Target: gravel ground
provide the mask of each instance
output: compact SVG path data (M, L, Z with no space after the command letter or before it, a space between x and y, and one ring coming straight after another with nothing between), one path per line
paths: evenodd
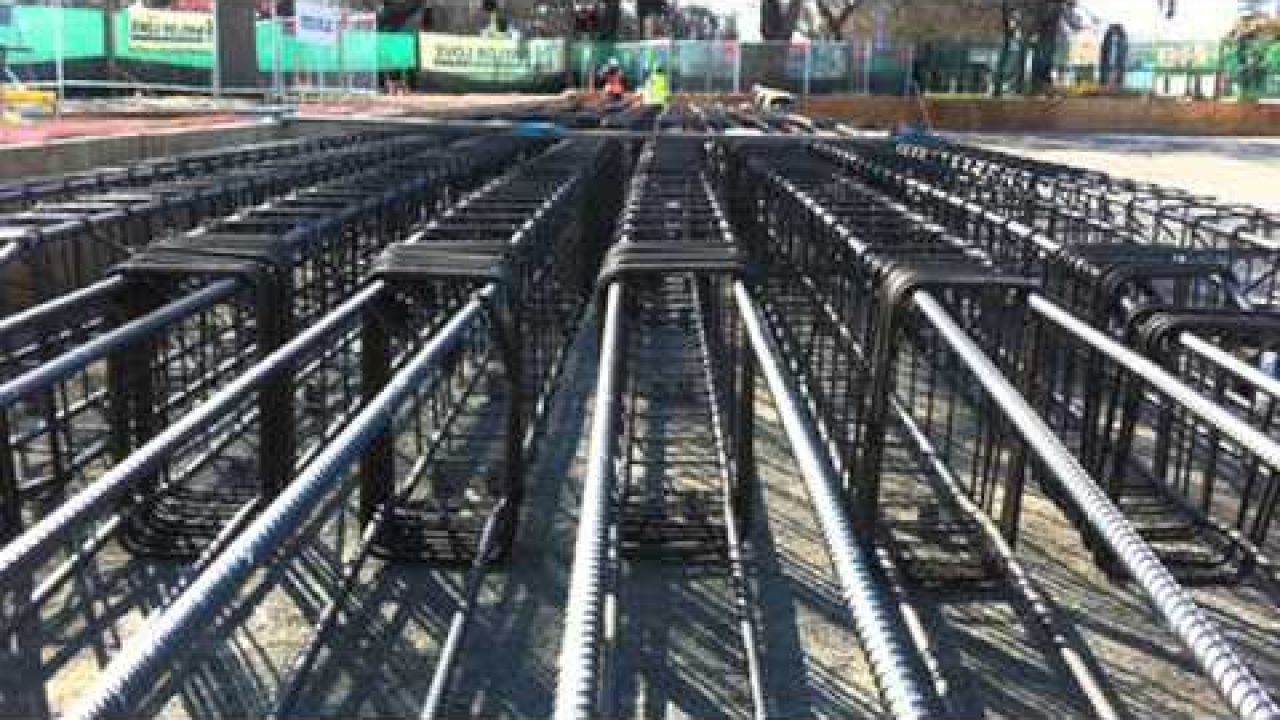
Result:
M531 478L530 496L515 554L507 570L490 575L450 700L448 717L536 718L550 715L556 664L595 373L594 324L587 325L567 374L569 381L552 412L552 432ZM877 718L879 701L824 550L818 525L766 391L759 391L759 511L752 522L749 559L772 716L780 718ZM1224 718L1209 687L1131 589L1113 584L1091 564L1075 531L1051 502L1035 491L1028 499L1020 555L1110 682L1109 689L1131 718ZM418 713L461 582L459 572L374 564L363 576L343 621L325 644L314 674L302 689L293 717L403 717ZM724 598L707 579L675 567L649 567L625 605L635 634L646 642L624 647L623 668L643 655L643 669L624 674L628 717L662 718L745 717L750 711L737 679L739 642ZM203 647L181 687L165 687L151 710L165 718L224 718L262 715L272 707L291 659L302 646L334 585L340 553L337 528L333 525L299 558L261 573L233 618L239 625L229 638ZM1020 605L1006 589L951 591L908 589L908 599L924 619L933 652L941 662L952 716L970 718L1087 717L1084 704L1031 628ZM13 718L65 711L124 641L137 636L146 610L157 606L176 582L178 567L129 558L114 549L47 613L41 644L44 668L19 668L25 704L4 703ZM1272 684L1280 685L1280 624L1252 587L1196 591ZM45 676L50 679L46 693L35 692ZM82 602L89 587L97 601Z
M1042 160L1063 163L1105 172L1114 175L1181 188L1196 194L1218 197L1227 202L1242 203L1280 211L1280 196L1274 190L1280 179L1280 138L1219 138L1112 135L1028 135L952 134L957 139Z
M568 574L587 448L586 432L596 371L595 322L583 330L549 421L550 431L530 478L530 493L514 555L507 567L489 576L449 701L449 717L538 718L550 715ZM820 530L766 391L758 393L758 511L752 520L748 564L772 718L877 718L878 698L826 555ZM1108 691L1127 718L1226 718L1211 689L1130 586L1116 585L1095 568L1077 533L1052 502L1033 488L1027 500L1018 555L1072 629L1067 635L1108 679ZM303 687L292 717L405 717L419 711L461 583L459 572L372 563L363 574L341 623L321 651L315 672ZM181 685L164 687L148 711L164 718L258 717L272 708L287 670L335 586L342 557L349 555L352 531L332 526L299 557L261 572L237 612L219 621L236 626L227 639L202 646ZM630 718L743 717L750 713L740 683L738 644L725 599L702 578L679 567L648 567L639 571L625 606L637 643L626 647L623 709ZM967 718L1085 718L1087 707L1031 627L1023 609L1006 587L959 591L909 589L907 599L925 620L932 652L941 664L951 716ZM107 659L139 631L146 612L169 598L181 571L175 565L130 558L113 547L45 612L42 633L24 638L43 663L0 666L0 715L23 718L58 715L98 676ZM1195 591L1271 686L1280 688L1280 619L1260 590L1246 585ZM1164 160L1198 167L1186 180L1237 170L1185 158ZM1076 150L1038 146L1035 152L1105 152L1141 164L1140 149ZM1240 161L1274 174L1280 166L1273 156ZM1238 198L1224 178L1218 193Z

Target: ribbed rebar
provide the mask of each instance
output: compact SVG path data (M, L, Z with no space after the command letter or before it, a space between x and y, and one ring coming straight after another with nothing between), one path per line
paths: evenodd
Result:
M927 292L916 292L913 303L953 349L994 400L1101 539L1142 588L1156 611L1190 652L1235 713L1246 720L1280 720L1280 707L1210 618L1166 568L1128 520L1014 386L951 317L947 310ZM1280 460L1280 446L1168 377L1159 368L1039 297L1031 300L1034 309L1145 377L1190 406L1202 406L1201 410L1240 433L1239 441L1270 461ZM1270 445L1270 452L1249 443ZM1231 435L1232 430L1219 426L1219 430Z
M614 473L614 455L619 408L624 291L620 284L614 283L607 290L599 373L590 428L589 463L583 488L559 660L554 716L555 720L586 720L596 716L595 707L603 611L603 589L607 557L606 536Z
M895 719L917 719L938 717L925 681L920 677L911 651L875 570L876 565L856 539L838 489L837 475L805 410L780 363L781 352L766 332L759 308L743 285L738 282L733 291L755 356L764 374L823 532L827 548L853 618L855 627L888 710Z
M326 496L338 490L350 476L349 470L376 436L390 428L401 406L420 389L422 384L463 339L467 330L483 315L483 300L477 297L466 304L410 361L311 464L191 585L169 608L149 622L136 641L126 646L69 716L83 720L133 717L138 706L172 664L190 650L199 633L236 597L239 590L310 517Z
M212 395L197 408L179 418L87 487L60 505L0 550L0 587L8 586L46 561L81 528L93 520L117 509L117 502L136 482L163 467L170 455L249 397L268 379L286 370L347 322L384 289L381 283L373 283L312 326Z
M215 281L197 291L185 296L94 339L0 386L0 408L6 407L32 393L64 380L110 354L198 312L204 310L233 295L244 287L242 281L234 278Z

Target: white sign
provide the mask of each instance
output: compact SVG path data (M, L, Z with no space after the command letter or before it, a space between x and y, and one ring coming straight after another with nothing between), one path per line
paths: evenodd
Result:
M309 44L331 46L337 44L340 29L341 13L339 9L331 6L322 0L296 0L296 35L299 41Z
M745 43L758 43L763 41L761 30L761 0L736 0L731 3L721 3L726 6L732 5L731 13L735 14L736 26L738 33L738 41Z

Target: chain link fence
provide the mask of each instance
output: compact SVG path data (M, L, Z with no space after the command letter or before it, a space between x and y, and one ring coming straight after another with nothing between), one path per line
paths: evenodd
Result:
M610 60L617 60L631 88L640 88L654 67L660 65L667 69L674 91L693 93L748 93L755 85L765 85L802 95L813 94L878 93L905 94L912 80L912 45L875 45L859 42L821 43L740 43L736 41L660 41L580 44L575 51L574 77L579 87L589 88Z
M210 2L204 11L150 8L136 2L109 12L102 5L62 0L0 0L0 79L6 85L84 95L156 91L197 94L302 97L377 93L409 88L425 91L555 92L569 87L594 88L608 59L618 60L632 89L639 89L658 64L666 68L674 91L692 93L748 93L756 84L780 88L800 96L838 94L1017 94L1027 88L1029 54L1024 47L968 43L820 42L744 43L733 40L661 40L619 43L571 42L562 38L452 35L379 31L375 15L358 9L355 0L294 0L291 14L278 17L248 0ZM1245 44L1230 42L1131 44L1121 73L1100 79L1095 47L1066 47L1055 71L1055 90L1069 94L1124 94L1200 98L1280 99L1280 42Z
M220 95L298 95L372 93L384 90L388 77L406 78L417 70L416 34L379 32L374 14L360 11L348 0L297 0L294 15L278 17L256 10L250 2L211 4L211 11L161 9L134 4L110 12L102 7L69 7L55 0L23 1L0 8L0 71L6 84L84 94L148 91Z

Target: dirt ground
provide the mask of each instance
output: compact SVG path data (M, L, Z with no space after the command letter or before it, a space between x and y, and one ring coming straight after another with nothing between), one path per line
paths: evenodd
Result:
M117 136L251 125L257 121L252 104L238 101L180 97L176 98L67 101L61 117L27 117L15 122L0 118L0 146L48 142L63 139ZM312 101L299 104L300 112L319 117L339 117L352 114L385 116L424 115L443 117L459 114L497 112L506 110L539 108L563 102L566 95L517 95L481 94L477 95L424 95L382 96L378 98Z
M1280 212L1280 195L1275 190L1280 181L1280 138L1217 138L1116 135L1028 135L948 134L961 140L1042 160L1098 170L1117 176L1182 188L1192 193L1216 197L1231 203L1242 203Z
M489 576L450 696L447 717L539 718L551 715L564 606L588 443L586 435L597 368L599 326L592 320L583 328L550 417L550 431L532 473L519 538L510 564ZM757 393L758 508L751 525L747 560L771 718L875 718L882 709L824 546L823 536L767 391ZM1209 685L1131 587L1114 583L1096 569L1077 532L1052 502L1034 489L1027 500L1019 557L1069 628L1068 638L1107 681L1106 690L1125 717L1140 720L1228 718ZM291 718L404 717L419 713L461 585L460 572L374 563L361 577L342 620L326 641ZM262 716L272 710L284 678L336 584L350 530L333 529L305 552L264 572L245 593L232 634L203 645L183 682L165 687L149 710L164 718L228 718ZM944 591L909 588L905 598L925 620L931 652L940 663L951 718L1086 718L1086 706L1010 594L1002 589ZM144 616L171 595L181 571L168 564L132 558L113 548L44 614L44 632L24 638L41 662L0 668L0 715L49 718L67 710L125 641L138 636ZM630 620L656 640L644 644L645 670L623 683L628 718L741 718L751 713L741 690L741 658L729 600L698 578L668 567L648 573L655 580L626 599ZM1196 147L1144 159L1152 150L1094 141L985 139L987 143L1099 165L1117 174L1130 166L1146 180L1183 168L1182 185L1217 189L1220 196L1247 202L1256 184L1260 196L1280 169L1280 144L1249 140L1270 153ZM1271 687L1280 688L1280 613L1258 588L1247 585L1195 592Z
M551 419L553 431L533 472L521 535L510 566L489 576L459 670L447 717L539 718L551 714L556 664L584 461L596 356L594 323L587 325ZM758 393L759 509L752 524L748 558L772 718L873 718L880 712L876 692L827 557L816 519L766 391ZM1028 499L1020 556L1109 683L1108 690L1129 718L1227 718L1207 684L1130 588L1115 585L1096 569L1057 507L1036 492ZM376 564L365 573L337 630L327 637L313 676L303 685L292 717L403 717L418 713L462 581L458 572ZM330 531L304 554L265 573L246 592L234 633L203 646L184 683L164 688L152 711L164 718L228 718L258 716L272 709L284 676L337 582L339 533ZM957 718L1087 718L1086 708L1006 590L950 591L908 589L907 599L922 615L947 688L948 706ZM644 647L646 673L623 686L635 695L630 717L662 718L749 717L749 708L740 690L740 654L729 601L706 581L671 568L648 570L646 578L663 582L632 590L626 606L636 626L662 629L668 643ZM46 632L37 641L44 666L18 669L19 690L33 691L48 678L47 693L29 692L21 706L6 702L14 717L64 713L122 643L137 635L145 614L174 586L179 569L112 551L45 615ZM1253 587L1202 590L1197 593L1272 685L1280 686L1280 621Z

